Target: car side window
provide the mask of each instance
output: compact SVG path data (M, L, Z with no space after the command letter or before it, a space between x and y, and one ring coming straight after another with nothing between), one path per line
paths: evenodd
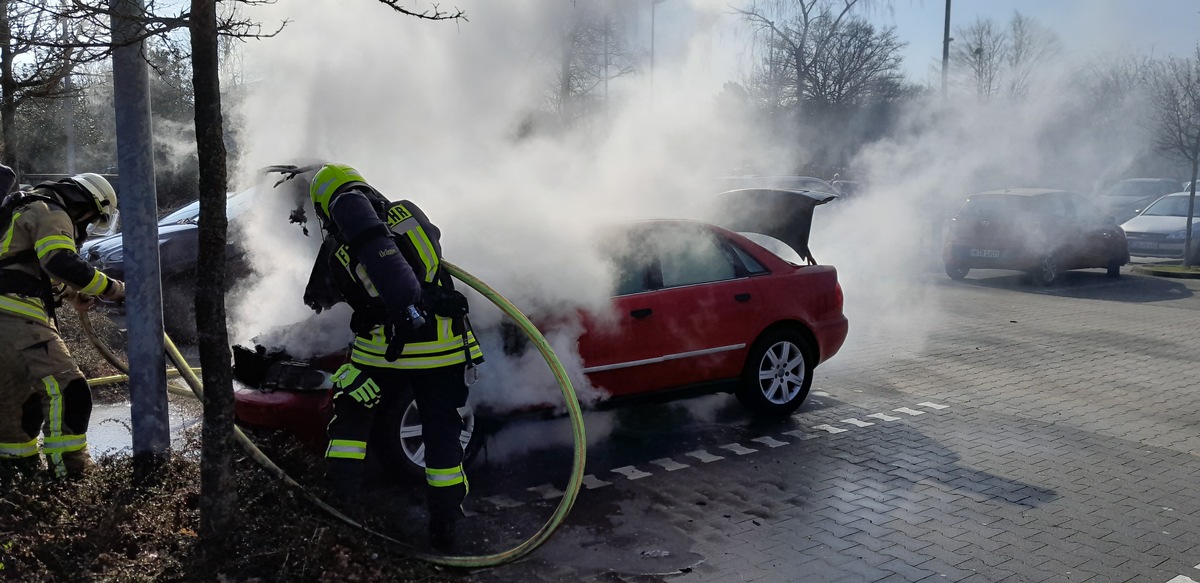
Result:
M661 245L659 259L663 287L674 287L734 279L737 277L736 269L723 249L710 233L689 230L676 232L674 237L660 239Z
M745 268L747 275L755 275L765 273L768 271L761 263L736 244L731 242L729 246L738 259Z

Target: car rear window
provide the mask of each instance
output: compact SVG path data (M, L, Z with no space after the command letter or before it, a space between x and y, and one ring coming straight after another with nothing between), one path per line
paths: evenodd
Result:
M987 219L1009 217L1021 212L1030 212L1028 197L1022 197L1002 195L976 195L968 198L960 209L958 215L962 217Z

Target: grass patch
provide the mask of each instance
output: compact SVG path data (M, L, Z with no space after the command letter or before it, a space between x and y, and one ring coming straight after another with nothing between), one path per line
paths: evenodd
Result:
M1200 278L1200 266L1191 266L1187 267L1180 265L1139 265L1134 270L1147 274L1168 277L1195 278Z

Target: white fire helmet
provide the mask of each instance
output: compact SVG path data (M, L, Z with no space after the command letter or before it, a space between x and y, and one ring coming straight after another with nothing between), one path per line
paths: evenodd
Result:
M95 202L100 215L88 228L89 235L97 236L104 236L114 234L119 229L119 215L117 194L112 185L101 175L93 173L82 173L71 177L70 180L90 194Z

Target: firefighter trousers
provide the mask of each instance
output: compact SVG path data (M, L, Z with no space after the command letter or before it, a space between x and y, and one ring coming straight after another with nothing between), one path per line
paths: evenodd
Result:
M55 475L80 474L92 464L87 448L86 433L92 407L91 393L84 377L56 330L42 323L11 315L0 313L0 463L16 460L26 464L37 459L39 431L43 437L42 449Z
M393 408L388 415L376 415L386 400L398 398L407 388L412 391L422 425L427 496L431 523L452 523L462 516L461 504L468 492L468 483L462 467L464 452L460 438L464 425L458 409L466 404L468 393L464 380L464 364L431 369L403 370L380 368L351 363L342 367L335 376L334 416L328 427L329 443L326 454L330 481L339 499L352 500L361 494L362 480L366 458L373 451L367 446L373 423L399 424L403 409Z

